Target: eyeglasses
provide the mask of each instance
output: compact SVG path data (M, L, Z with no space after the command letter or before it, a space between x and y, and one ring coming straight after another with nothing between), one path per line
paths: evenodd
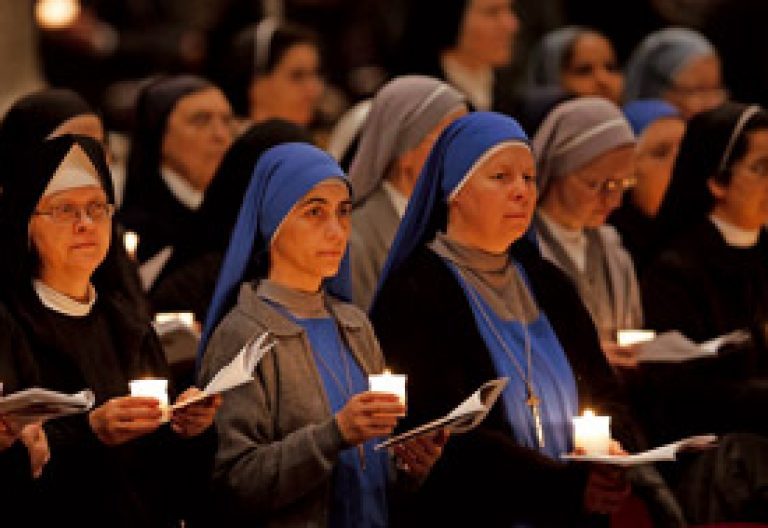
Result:
M601 182L589 181L579 178L586 188L591 194L598 195L598 194L605 195L611 194L615 192L623 192L634 187L637 183L637 178L633 177L626 177L628 178L616 179L608 179Z
M670 86L670 90L678 93L684 97L695 97L711 99L724 100L728 98L729 94L728 89L721 87L691 87L676 85Z
M111 218L114 213L114 205L106 202L91 202L83 206L67 203L55 206L46 211L34 211L32 215L42 215L49 216L54 223L63 224L72 224L83 219L83 215L87 215L94 223L98 223L106 221Z

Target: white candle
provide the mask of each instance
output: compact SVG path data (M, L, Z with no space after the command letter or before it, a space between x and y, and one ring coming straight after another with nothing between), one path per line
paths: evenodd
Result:
M369 383L370 391L388 393L397 395L401 404L406 405L406 385L407 375L392 374L389 370L385 370L382 374L376 375L369 375Z
M81 7L78 0L38 0L35 10L36 18L41 27L48 29L60 29L68 27L76 20L80 13Z
M574 433L574 444L577 449L583 449L587 455L608 455L610 442L610 416L596 416L593 411L586 409L582 417L573 417Z
M654 330L646 330L626 329L617 331L617 341L618 345L624 347L651 341L657 336Z
M195 319L193 312L160 312L155 315L154 322L158 325L164 325L176 322L189 328L194 328Z
M135 259L136 257L136 253L139 242L139 237L137 233L131 231L127 231L124 235L124 246L126 251L130 258Z
M131 396L144 397L149 397L157 399L161 410L163 414L162 421L168 421L170 417L169 399L167 390L168 386L168 380L164 379L140 379L129 382Z

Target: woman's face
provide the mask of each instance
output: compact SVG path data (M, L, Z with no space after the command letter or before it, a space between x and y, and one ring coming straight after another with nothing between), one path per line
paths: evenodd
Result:
M535 167L533 155L527 147L521 144L512 144L504 147L478 166L468 180L449 204L448 233L451 237L488 252L499 253L507 250L512 243L523 235L530 224L536 200Z
M710 180L709 186L716 202L714 212L726 220L743 229L756 230L768 222L768 130L759 130L747 134L748 148L746 155L732 166L730 182L726 185Z
M49 137L56 137L67 134L75 134L89 137L105 146L106 139L104 129L100 118L94 114L82 114L68 119L63 122L51 133Z
M224 94L218 88L212 87L191 94L181 98L176 104L169 116L162 144L162 162L180 174L197 190L204 191L210 183L224 154L234 139L234 127L232 110Z
M623 76L618 66L614 50L611 44L606 38L599 34L588 32L579 36L573 44L568 63L563 65L561 80L563 88L579 96L597 96L606 98L616 104L620 104L624 83Z
M519 27L519 21L512 9L512 0L468 0L457 44L457 50L481 66L500 67L511 63L513 39Z
M568 174L553 179L542 200L542 207L565 227L571 229L595 228L604 224L610 214L620 203L623 192L634 184L632 159L634 147L629 145L613 149L599 156L584 166Z
M105 258L109 248L111 235L111 214L103 215L105 208L110 209L106 194L102 188L97 186L90 186L63 191L41 198L29 223L30 240L39 258L40 264L39 276L77 277L90 276Z
M644 214L654 218L658 211L671 178L674 164L682 137L685 131L685 122L678 118L663 118L652 123L642 132L635 149L634 166L637 183L632 192L632 201Z
M720 59L714 55L709 55L693 60L679 71L672 84L664 94L664 98L677 107L681 112L683 118L688 119L700 112L715 108L724 102L727 97L727 91L723 88Z
M251 86L250 95L250 111L252 119L257 122L272 118L280 118L301 126L308 126L312 120L325 86L320 76L320 57L317 49L313 44L301 43L288 48L271 72L255 79Z
M298 201L284 220L270 246L270 277L274 278L279 277L283 283L301 289L303 285L311 284L313 288L319 287L321 281L336 274L346 249L351 227L350 223L352 204L347 184L339 180L329 180L319 184Z

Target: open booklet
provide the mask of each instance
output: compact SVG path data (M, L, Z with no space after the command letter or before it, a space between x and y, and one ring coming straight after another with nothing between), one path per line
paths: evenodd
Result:
M85 390L71 395L40 388L30 388L0 398L0 417L16 426L23 426L28 424L86 412L92 408L95 402L93 391Z
M203 390L198 395L185 401L172 404L171 409L179 409L209 397L229 390L253 380L253 373L259 362L276 343L265 343L269 333L265 332L259 335L254 335L241 349L231 362L219 370Z
M712 447L718 439L715 435L702 435L691 437L646 451L639 453L624 456L604 455L585 455L565 454L560 457L564 460L590 462L627 467L663 461L672 461L676 460L677 453L684 450L701 449Z
M738 330L699 344L692 341L677 331L664 332L651 340L640 344L637 358L639 362L680 362L689 360L716 356L721 347L728 344L740 344L750 339L749 333L743 330Z
M447 429L453 434L464 433L474 428L482 422L508 383L510 378L504 377L489 381L483 385L451 412L443 417L395 436L377 445L375 449L387 448L417 437L429 434L441 429Z

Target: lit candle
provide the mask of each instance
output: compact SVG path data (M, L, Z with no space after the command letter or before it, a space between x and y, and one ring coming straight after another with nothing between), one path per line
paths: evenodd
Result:
M140 379L129 382L131 396L142 397L149 397L157 399L159 402L160 408L163 414L162 421L168 421L170 418L169 400L167 391L168 385L168 380L164 379Z
M610 416L596 416L592 410L585 410L584 414L580 417L573 417L574 433L574 444L577 449L583 449L587 455L608 455L610 442Z
M136 259L136 253L139 242L139 237L137 233L131 231L127 231L124 235L124 246L128 255L132 259Z
M657 336L654 330L644 330L627 329L617 331L617 341L618 345L623 347L635 345L653 340Z
M155 315L154 322L158 325L162 325L176 322L189 328L194 328L195 324L194 314L191 312L160 312Z
M388 393L397 395L401 404L406 405L406 385L407 375L392 374L387 368L382 374L376 375L369 375L369 383L370 391Z
M78 18L81 8L78 0L38 0L35 10L36 19L42 28L49 29L61 29L69 26Z

